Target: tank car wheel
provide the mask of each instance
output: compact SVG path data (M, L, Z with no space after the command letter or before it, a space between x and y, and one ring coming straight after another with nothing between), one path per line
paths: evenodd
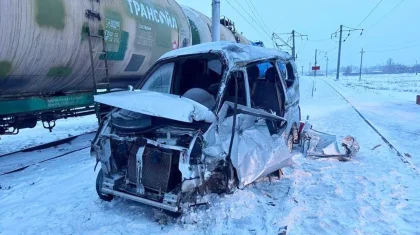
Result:
M102 199L104 201L111 201L113 199L113 195L107 194L102 193L102 189L104 174L102 169L100 169L97 176L96 183L96 191L100 199Z

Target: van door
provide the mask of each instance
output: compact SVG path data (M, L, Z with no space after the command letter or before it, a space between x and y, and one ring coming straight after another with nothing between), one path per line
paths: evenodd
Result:
M293 131L293 141L295 144L298 140L297 130L301 117L299 103L300 96L299 89L299 84L298 75L294 65L294 61L278 61L277 64L278 69L281 76L282 82L286 91L285 92L285 112L284 116L288 121L288 125L287 130L290 130L291 134ZM289 139L289 135L284 137Z
M213 133L211 138L206 138L207 144L209 146L220 144L225 154L229 156L233 166L236 170L239 182L240 189L261 177L269 174L289 164L291 155L288 151L285 143L281 136L281 130L284 130L287 125L287 120L261 108L251 108L249 98L249 88L247 84L247 76L241 71L230 72L221 100L222 105L217 114L219 120L211 126L206 135Z
M277 64L283 81L282 81L285 86L286 90L286 99L285 103L286 109L287 110L292 106L300 105L299 104L300 95L299 90L299 81L298 77L297 72L293 63L294 62L288 61L286 62L282 61L278 61Z

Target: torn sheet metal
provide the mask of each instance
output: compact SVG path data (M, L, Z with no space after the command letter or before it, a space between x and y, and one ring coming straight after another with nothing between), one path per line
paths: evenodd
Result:
M143 90L137 90L133 91L125 91L110 93L101 95L97 95L93 98L96 102L131 111L157 117L161 117L188 123L195 121L204 121L210 123L215 122L216 117L212 111L203 105L190 99L175 95Z
M355 156L358 152L360 148L356 138L349 136L345 137L341 142L339 148L337 138L336 136L314 130L309 123L305 123L305 125L302 130L301 136L304 149L303 152L305 156L324 157L345 157L350 158Z
M236 129L233 142L232 152L230 156L233 166L236 170L239 181L239 187L242 188L260 178L282 168L291 164L291 154L288 150L285 140L279 135L270 135L265 119L254 115L242 114L237 114ZM204 136L206 142L208 147L203 152L211 155L215 157L226 156L229 152L229 147L231 139L233 120L233 116L226 118L220 116L220 122L211 126ZM228 104L225 103L221 110L226 109ZM266 111L264 115L270 115ZM218 133L214 130L218 127Z

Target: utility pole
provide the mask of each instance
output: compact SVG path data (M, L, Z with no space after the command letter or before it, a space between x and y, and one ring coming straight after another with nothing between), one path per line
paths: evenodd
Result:
M329 59L327 56L326 61L326 77L328 77L328 63Z
M220 41L220 0L212 0L212 40L213 42L218 41Z
M342 35L342 31L343 25L340 25L340 29L339 44L338 54L337 67L336 80L339 80L340 68L341 51Z
M333 35L337 36L337 33L339 33L339 45L338 52L337 65L337 69L336 80L339 80L340 71L341 53L342 42L345 42L349 36L350 36L353 31L361 31L360 35L362 35L364 30L365 29L357 29L341 25L340 24L340 29L335 32L331 34L331 40ZM348 32L346 39L342 40L342 35L343 31ZM347 30L343 30L343 27L347 28L345 29Z
M302 40L305 36L307 40L308 39L308 35L304 35L299 33L294 30L293 29L291 33L283 33L279 34L275 33L272 34L272 39L274 46L278 48L279 49L284 46L285 46L291 49L293 58L296 59L296 47L295 42L296 42L295 38L297 37L301 37ZM281 38L280 35L290 35L287 40L287 41ZM289 44L289 41L292 40L292 45Z
M317 65L317 53L318 53L316 48L315 53L315 65L314 65L316 68ZM316 71L318 70L315 69L314 72L314 77L316 77Z
M363 58L363 54L366 52L363 50L363 47L360 53L361 53L360 69L359 78L359 83L361 81L362 71Z
M292 55L295 60L296 58L296 54L295 39L295 30L292 30Z
M303 76L303 72L304 66L302 66L302 71L301 75Z

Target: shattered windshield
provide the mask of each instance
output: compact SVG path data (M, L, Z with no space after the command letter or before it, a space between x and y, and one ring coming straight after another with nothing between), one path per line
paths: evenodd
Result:
M150 74L147 78L141 90L146 90L179 95L193 100L211 109L214 108L218 92L221 84L224 68L220 57L216 54L206 54L208 55L191 56L174 60L175 61L164 63Z
M147 81L142 88L144 90L154 91L164 93L169 93L172 80L173 73L175 62L170 62L172 63L167 63L161 66L149 77Z

